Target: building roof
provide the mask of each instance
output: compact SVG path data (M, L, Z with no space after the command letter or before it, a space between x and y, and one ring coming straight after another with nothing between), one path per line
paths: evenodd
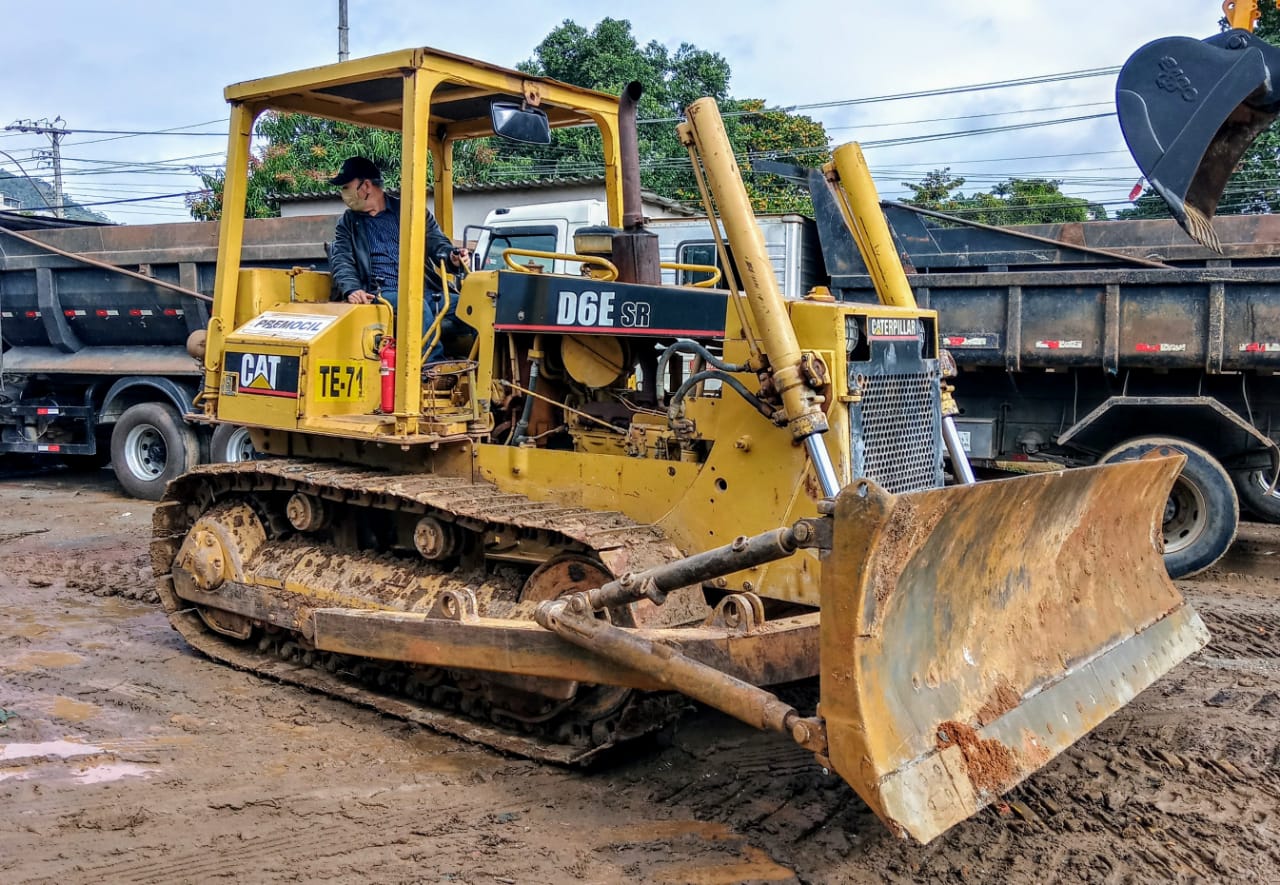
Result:
M111 222L103 222L54 217L47 215L34 215L21 212L5 211L0 211L0 227L18 231L51 229L73 227L100 226L110 226Z
M553 190L567 187L605 185L604 176L562 176L558 177L538 177L471 184L454 184L454 193L479 193L524 190ZM701 214L682 203L644 189L641 194L643 200L675 214L693 216ZM338 200L336 192L328 190L303 193L273 193L268 195L268 199L280 203L295 203L329 199ZM398 190L388 189L388 193L398 196Z

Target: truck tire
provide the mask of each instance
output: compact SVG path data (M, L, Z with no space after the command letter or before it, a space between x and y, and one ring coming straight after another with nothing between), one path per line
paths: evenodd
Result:
M160 500L168 482L196 466L199 461L199 441L195 430L187 424L173 407L163 403L141 403L128 408L116 423L111 436L111 461L115 474L127 493L135 497L150 500Z
M1280 485L1276 490L1268 492L1272 477L1271 469L1240 471L1232 474L1235 483L1239 499L1252 513L1261 519L1271 523L1280 523Z
M1129 440L1102 456L1100 463L1135 460L1155 448L1167 447L1183 453L1187 460L1170 493L1164 517L1165 565L1171 578L1189 577L1213 565L1227 550L1235 539L1239 520L1239 501L1230 476L1214 457L1201 447L1182 439L1162 437L1143 437Z
M254 447L247 428L229 424L219 424L212 433L210 444L210 461L214 463L226 462L231 463L256 459L259 454Z

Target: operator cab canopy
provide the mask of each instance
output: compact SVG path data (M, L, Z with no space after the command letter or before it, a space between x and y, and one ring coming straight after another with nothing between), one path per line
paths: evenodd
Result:
M453 141L495 135L493 105L538 108L551 128L596 125L602 134L606 184L612 206L620 206L621 172L618 160L617 97L430 48L398 51L231 85L224 90L227 101L247 109L252 119L265 110L301 113L358 125L400 131L404 137L403 173L408 187L415 145L425 141L436 171L434 186L438 219L447 232L451 221L452 183L447 151Z
M420 48L393 52L231 85L224 92L228 102L256 104L266 108L310 114L356 124L401 131L407 78L419 73L429 90L435 84L431 100L431 128L444 126L449 138L466 138L491 135L489 105L494 101L520 104L523 100L545 111L553 127L599 124L599 114L616 112L617 97L429 48Z

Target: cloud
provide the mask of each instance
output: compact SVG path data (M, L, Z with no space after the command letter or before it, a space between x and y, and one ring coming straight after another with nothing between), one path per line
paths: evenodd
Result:
M1014 4L992 0L890 4L827 2L792 5L742 0L728 14L722 4L650 0L613 15L628 19L640 44L655 40L674 50L683 41L723 55L732 67L731 93L784 107L1118 65L1143 42L1180 33L1203 38L1216 31L1219 4L1196 0L1147 0L1126 4L1088 0L1067 4ZM157 130L226 117L222 88L230 83L336 61L337 3L300 0L274 2L119 0L105 9L97 0L61 0L55 9L25 2L4 11L9 34L40 35L6 43L6 86L1 125L20 118L63 117L71 129ZM349 46L354 57L425 44L510 67L530 57L539 41L566 18L592 29L602 16L595 2L427 4L414 0L349 0ZM828 125L869 127L833 130L835 140L869 140L1092 112L1067 106L1111 102L1113 77L1042 86L815 111L810 114ZM993 158L1110 150L1116 153L1071 164L1066 159L984 164L996 174L1091 168L1122 199L1138 174L1127 157L1114 119L868 151L873 171L979 166ZM82 160L158 161L221 150L226 140L207 136L155 136L102 141L103 136L79 135L67 137L63 154ZM66 163L66 189L83 201L177 191L199 185L189 173L89 175L88 163ZM116 221L182 220L188 217L177 200L107 210ZM48 143L36 136L0 133L0 149L23 157ZM943 118L1045 107L1062 111L960 121ZM883 190L893 191L900 176L890 175ZM889 129L883 123L920 120Z

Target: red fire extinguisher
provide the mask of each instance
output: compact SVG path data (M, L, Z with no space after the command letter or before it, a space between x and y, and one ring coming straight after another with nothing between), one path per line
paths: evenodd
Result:
M381 399L380 409L383 414L391 414L394 410L396 354L394 338L384 336L379 353L380 359Z

